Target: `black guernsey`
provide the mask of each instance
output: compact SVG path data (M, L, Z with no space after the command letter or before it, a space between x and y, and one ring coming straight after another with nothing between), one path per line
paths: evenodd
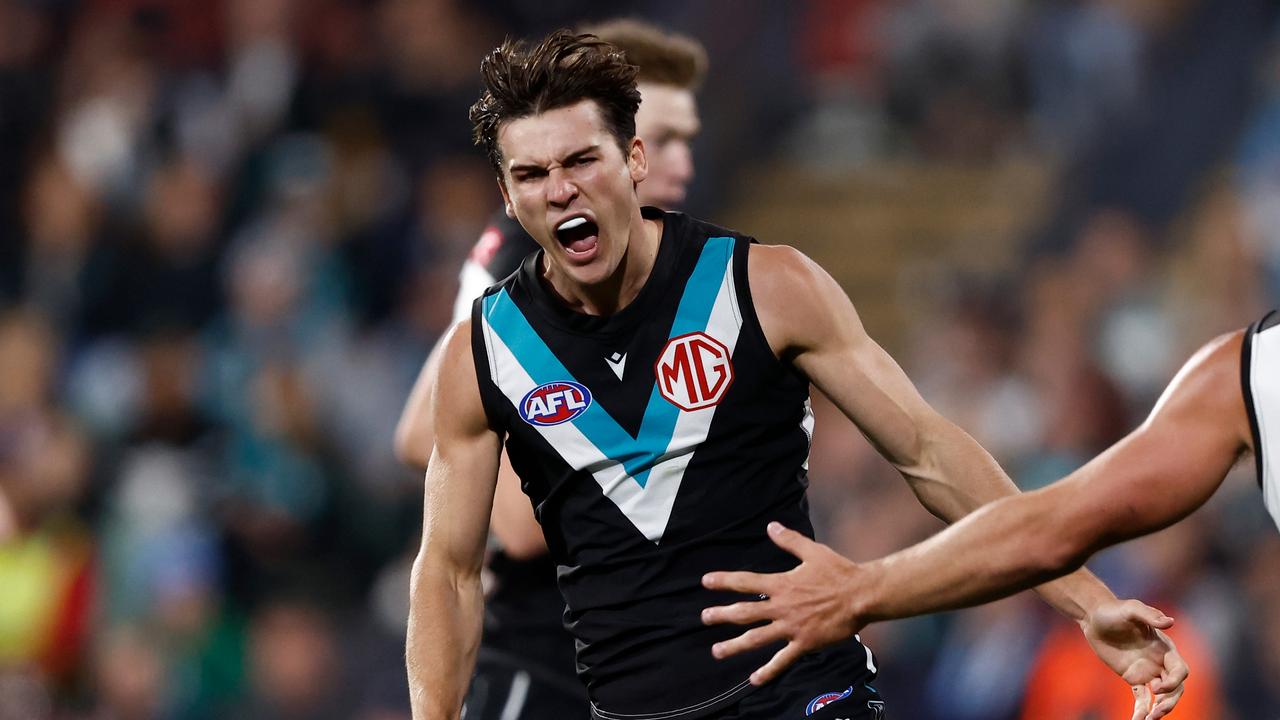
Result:
M700 717L737 701L753 688L746 680L779 646L718 661L711 656L711 644L740 634L741 626L703 626L700 611L741 597L702 589L701 577L710 570L784 571L798 562L767 539L766 524L775 519L812 537L806 498L806 470L812 421L806 378L773 355L756 318L747 281L748 237L682 215L645 207L645 217L664 220L660 245L651 275L633 302L617 314L601 318L572 312L550 294L540 278L541 253L527 258L519 271L485 293L473 306L473 348L483 403L492 427L505 435L508 454L541 523L567 606L566 623L577 639L578 672L587 685L594 716L608 720L663 720ZM871 656L860 644L850 643L842 651L864 655L869 679L873 674Z

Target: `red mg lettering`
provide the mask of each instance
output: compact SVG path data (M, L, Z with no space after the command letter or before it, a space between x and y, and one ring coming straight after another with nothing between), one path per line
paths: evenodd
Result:
M726 358L721 349L699 338L694 338L689 345L698 356L700 360L693 364L697 371L700 393L703 400L714 396L726 378L724 363L717 362ZM716 375L715 384L709 385L707 379L708 371L714 371Z
M689 387L692 383L692 374L690 368L688 349L687 344L679 344L672 348L670 361L665 350L659 361L659 382L663 385L664 394L671 393L677 382Z
M664 398L686 411L696 410L715 405L721 401L733 379L733 369L728 348L721 342L703 332L697 332L670 339L654 366L660 392Z

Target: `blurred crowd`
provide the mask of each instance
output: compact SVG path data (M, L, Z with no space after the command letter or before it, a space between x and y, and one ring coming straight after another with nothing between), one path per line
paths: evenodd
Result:
M1280 28L1273 4L1262 0L1051 0L848 0L592 3L576 0L0 0L0 495L0 720L142 720L248 718L391 720L409 717L402 657L408 570L420 531L421 478L392 459L391 431L421 361L449 321L458 267L499 200L490 170L471 144L465 108L477 97L477 61L496 42L628 11L704 40L711 59L688 210L711 220L734 211L740 177L777 168L837 178L885 163L992 169L1017 157L1048 175L1045 216L1016 243L1015 272L901 272L901 296L912 313L894 352L930 401L977 437L1025 488L1065 475L1139 423L1184 357L1212 335L1245 325L1280 298ZM1280 544L1246 462L1206 508L1171 530L1100 556L1090 565L1122 595L1138 596L1179 618L1175 637L1194 665L1185 718L1260 718L1280 714ZM882 661L881 687L897 717L930 720L1126 717L1129 689L1078 654L1078 633L1027 596L975 610L874 626L863 635ZM819 537L855 559L872 559L923 537L939 527L855 431L821 400L810 473ZM858 237L827 240L789 240L817 257L860 252Z

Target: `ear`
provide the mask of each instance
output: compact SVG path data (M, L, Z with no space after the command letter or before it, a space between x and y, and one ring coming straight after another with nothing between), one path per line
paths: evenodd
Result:
M504 180L500 175L496 181L503 199L505 213L507 217L514 220L517 219L514 210L512 202Z
M647 176L648 170L644 144L642 140L637 136L630 141L628 148L628 165L629 173L634 184L642 182Z

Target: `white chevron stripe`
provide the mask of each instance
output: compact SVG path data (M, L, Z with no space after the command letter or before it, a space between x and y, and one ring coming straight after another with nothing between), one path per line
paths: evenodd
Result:
M809 443L810 450L812 446L812 438L816 423L816 419L812 407L811 399L806 397L804 405L805 412L801 422L801 427L804 432ZM802 466L806 473L809 469L809 462L810 458L809 451L806 451L806 455Z
M707 438L717 407L713 405L699 410L680 412L672 437L661 460L652 470L646 486L646 493L652 493L655 497L640 508L645 514L642 519L648 525L665 530L686 469L695 452ZM732 357L739 336L742 323L737 301L730 258L721 286L713 306L705 332L725 345Z
M626 471L621 464L607 457L571 422L550 426L533 426L573 469L590 473L605 494L647 539L657 543L664 534L686 469L695 451L706 440L716 407L712 406L700 410L680 413L665 452L655 462L643 489ZM492 378L505 396L518 409L521 399L537 385L482 314L483 330ZM711 312L706 332L724 344L732 354L739 336L742 323L732 272L731 255Z

